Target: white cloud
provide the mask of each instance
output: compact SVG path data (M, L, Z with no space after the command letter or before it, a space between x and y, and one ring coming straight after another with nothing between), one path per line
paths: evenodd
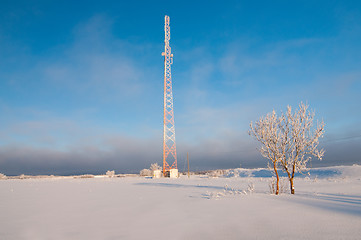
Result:
M74 35L74 40L72 45L56 49L56 59L43 59L42 63L38 65L38 70L45 81L50 81L54 86L63 88L67 91L72 91L76 94L88 94L99 97L99 100L106 99L128 98L140 94L144 91L146 84L146 72L147 68L142 68L129 52L138 47L130 44L123 40L117 39L111 34L111 21L103 16L95 16L87 22L79 25L75 28Z

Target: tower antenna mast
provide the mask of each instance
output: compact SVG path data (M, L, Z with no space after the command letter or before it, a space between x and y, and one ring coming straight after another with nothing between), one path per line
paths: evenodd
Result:
M171 48L169 44L170 38L170 25L169 27L170 19L166 14L164 27L165 35L165 49L161 56L164 56L164 128L163 151L163 172L164 176L172 169L177 169L177 158L176 149L175 130L174 119L173 102L172 85L171 68L171 64L173 64L173 55L171 52ZM174 162L169 166L168 162Z

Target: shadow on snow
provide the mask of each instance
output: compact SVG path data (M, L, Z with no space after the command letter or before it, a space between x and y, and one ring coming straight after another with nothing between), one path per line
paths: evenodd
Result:
M293 199L291 201L301 204L319 208L331 211L334 211L342 213L349 214L361 217L361 196L355 195L334 194L330 193L316 193L298 192L296 196L298 196L301 198Z

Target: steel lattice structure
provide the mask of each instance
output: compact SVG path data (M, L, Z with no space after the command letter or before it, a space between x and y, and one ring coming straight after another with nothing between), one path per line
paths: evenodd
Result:
M163 174L166 175L166 172L172 169L177 169L177 157L176 150L175 129L174 120L173 99L172 88L171 65L173 62L173 55L171 52L171 48L169 44L170 36L170 25L169 27L170 20L169 16L165 16L165 23L164 27L165 33L165 49L162 55L164 58L164 130L163 153ZM170 162L173 161L172 166L167 163Z

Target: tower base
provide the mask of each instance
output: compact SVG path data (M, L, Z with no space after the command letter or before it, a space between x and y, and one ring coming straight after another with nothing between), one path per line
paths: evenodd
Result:
M166 177L173 178L177 178L179 177L178 170L179 169L171 169L168 171L166 171L164 176Z

